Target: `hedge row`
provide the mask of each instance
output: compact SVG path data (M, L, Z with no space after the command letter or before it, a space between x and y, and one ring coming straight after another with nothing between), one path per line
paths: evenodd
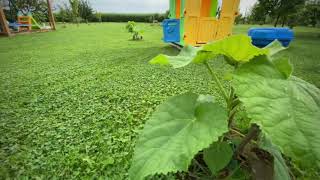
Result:
M97 14L93 14L86 20L82 19L81 21L86 22L86 21L91 22L126 22L130 21L141 22L154 22L155 20L159 22L161 22L168 17L168 14L125 14L105 13L95 13ZM61 22L71 22L72 20L72 18L68 15L67 14L55 13L56 21Z
M120 14L104 13L106 14L101 14L101 18L102 22L125 22L129 21L142 22L152 22L155 20L159 21L157 22L161 22L168 17L167 16L166 14Z

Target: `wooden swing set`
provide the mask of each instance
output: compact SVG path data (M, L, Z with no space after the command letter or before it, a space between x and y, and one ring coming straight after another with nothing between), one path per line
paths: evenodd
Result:
M15 33L11 32L2 6L0 4L0 24L2 31L1 30L0 35L9 37L10 36L11 36L17 33ZM52 4L51 0L47 0L48 13L50 28L51 26L50 30L56 30L56 25L54 16L52 10ZM37 32L44 32L44 31L41 30L33 31L30 30L26 32L28 33ZM45 32L50 31L47 29ZM26 33L25 31L24 33Z

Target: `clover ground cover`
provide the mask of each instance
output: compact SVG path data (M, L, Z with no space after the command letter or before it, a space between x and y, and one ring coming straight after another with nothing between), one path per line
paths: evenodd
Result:
M177 70L171 70L170 68L149 66L148 61L160 53L175 55L179 52L161 42L161 26L140 25L145 29L144 40L139 42L130 41L130 35L124 29L125 23L106 23L101 24L82 25L78 27L70 25L55 32L19 36L0 39L0 177L19 177L24 176L41 177L59 177L72 178L99 177L103 176L112 179L123 179L127 178L133 150L138 132L154 108L170 96L190 91L201 94L211 92L217 95L214 86L208 86L209 79L204 68L193 65ZM319 76L320 67L318 62L320 41L319 29L305 28L296 28L297 39L293 43L291 48L283 53L290 57L298 76L320 87ZM237 26L234 30L238 33L244 33L249 26ZM220 62L214 62L216 69L224 70L225 66Z

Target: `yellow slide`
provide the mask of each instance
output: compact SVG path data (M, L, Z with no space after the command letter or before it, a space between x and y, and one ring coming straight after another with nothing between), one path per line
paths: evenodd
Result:
M32 27L36 27L36 29L42 29L42 28L33 17L31 17L32 25Z

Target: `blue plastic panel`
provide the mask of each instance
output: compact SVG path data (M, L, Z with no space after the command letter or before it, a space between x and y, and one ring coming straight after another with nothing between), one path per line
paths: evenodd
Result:
M164 39L163 37L164 42L168 43L175 42L180 42L180 20L178 19L165 19L162 24L163 28Z
M248 34L252 39L252 43L256 46L260 47L264 47L271 43L273 41L277 39L278 40L282 43L283 46L287 47L293 39L294 38L294 34L292 30L288 28L251 28L248 33Z

